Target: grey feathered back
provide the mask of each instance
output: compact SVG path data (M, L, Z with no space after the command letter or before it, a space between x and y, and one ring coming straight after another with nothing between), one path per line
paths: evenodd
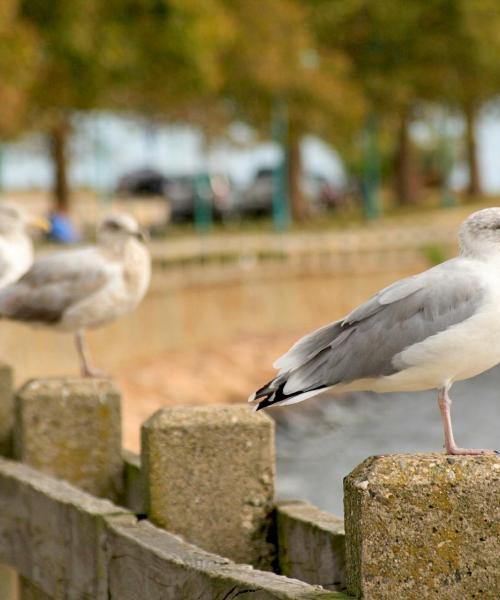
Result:
M395 373L406 365L398 364L398 355L406 348L469 318L483 301L484 292L471 264L467 259L457 258L437 266L423 273L400 281L382 290L343 319L326 326L301 339L292 349L274 364L280 368L281 381L287 380L283 390L286 395L366 378L378 377Z
M57 323L62 317L67 308L94 293L106 283L106 266L100 257L98 250L93 248L82 248L39 258L32 267L18 282L7 287L0 291L0 316L19 321L43 323Z

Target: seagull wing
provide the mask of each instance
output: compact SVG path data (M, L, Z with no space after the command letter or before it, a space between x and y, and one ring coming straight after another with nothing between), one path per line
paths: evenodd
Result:
M395 373L402 367L393 359L406 348L465 320L472 316L483 303L485 291L480 278L473 266L467 259L456 258L415 276L401 280L379 292L344 318L328 325L299 340L274 366L280 369L278 376L257 392L255 398L263 398L258 408L295 398L300 402L299 396L309 397L327 387L367 378L375 378Z
M17 282L0 291L0 316L15 320L43 323L57 323L69 307L97 292L116 274L118 267L115 263L106 260L97 248L90 247L58 253L38 259L27 273Z
M12 276L14 270L12 264L6 257L1 255L1 248L0 251L0 288L12 281L13 281L14 277ZM19 276L19 273L16 274Z

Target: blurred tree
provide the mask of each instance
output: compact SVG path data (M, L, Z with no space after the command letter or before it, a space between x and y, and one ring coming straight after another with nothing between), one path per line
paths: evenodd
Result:
M465 122L465 152L469 175L469 181L466 191L468 196L476 197L482 194L481 178L478 162L478 152L476 140L476 123L479 112L485 103L496 98L500 91L500 71L498 67L498 57L500 53L500 5L494 0L459 0L454 8L460 12L460 27L453 32L453 69L449 84L450 91L448 102L461 111Z
M303 197L300 182L301 171L300 140L305 132L316 133L331 141L353 130L352 122L360 123L363 104L355 82L347 78L349 63L340 51L322 47L318 42L308 2L296 0L268 0L265 5L255 0L226 0L225 5L233 24L233 35L222 56L225 73L222 93L231 112L231 118L244 120L268 134L271 117L277 106L286 106L287 125L288 188L293 219L300 220L307 218L308 206Z
M36 31L40 45L37 68L37 79L31 99L31 119L34 126L47 132L54 168L54 193L56 209L64 211L69 207L68 162L68 142L71 132L71 118L75 111L98 109L127 110L154 118L160 116L185 115L190 103L217 80L218 66L214 49L220 36L221 11L213 0L67 0L20 0L22 19Z
M497 60L500 50L500 7L496 0L434 0L430 2L412 2L385 0L374 2L367 0L312 0L318 19L318 26L324 42L345 51L352 61L354 77L361 83L372 110L382 120L384 127L394 131L396 143L395 162L395 178L397 196L400 203L410 203L416 200L415 169L409 126L413 118L415 106L422 101L448 105L462 113L466 124L465 135L466 156L470 175L468 189L470 195L477 196L481 191L475 132L475 124L478 113L484 103L496 97L500 89L500 71L497 67Z
M437 17L443 18L452 0L435 0L429 3L406 2L357 0L346 2L339 0L313 0L319 30L324 43L342 49L352 60L354 77L362 85L372 113L378 117L382 127L393 130L396 143L394 166L396 191L399 202L406 205L416 200L416 178L409 127L412 120L415 103L421 97L434 93L435 86L439 85L447 52L443 37L446 27L432 27ZM448 14L448 25L452 27L454 10Z
M35 71L34 66L36 55L36 37L34 31L18 19L19 4L18 0L3 0L0 4L0 94L0 139L15 134L23 125L27 110L30 88L35 78Z
M220 0L108 0L103 4L102 17L106 23L105 59L113 73L113 84L107 99L112 105L126 110L137 111L152 118L196 118L197 109L202 105L202 97L216 90L221 81L220 50L230 34L231 26Z
M33 128L46 132L54 167L53 190L56 210L67 211L69 203L69 191L67 170L68 156L68 140L71 130L71 116L74 111L95 108L106 81L105 72L100 53L103 24L99 22L98 0L72 0L68 2L61 0L20 0L20 17L36 34L39 45L35 70L37 78L30 98L30 123Z

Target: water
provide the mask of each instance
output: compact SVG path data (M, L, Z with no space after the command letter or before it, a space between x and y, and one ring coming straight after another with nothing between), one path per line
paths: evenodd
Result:
M343 513L342 480L351 470L368 456L388 453L441 451L443 442L442 428L436 398L436 391L415 393L387 394L357 393L336 399L325 397L295 405L274 409L278 424L277 447L278 495L285 499L306 499L324 509L339 515ZM452 420L457 444L466 447L500 449L500 367L496 367L473 379L455 384L450 393L452 400Z

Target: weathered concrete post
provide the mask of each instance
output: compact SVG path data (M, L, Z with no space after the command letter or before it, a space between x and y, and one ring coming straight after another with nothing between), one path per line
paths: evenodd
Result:
M12 432L14 417L13 390L13 373L11 367L5 364L0 363L0 454L6 456L11 456L12 452Z
M278 561L280 572L285 575L312 584L318 584L328 589L345 589L344 581L345 546L344 521L306 502L290 501L279 503L276 508L276 516L278 547Z
M120 393L110 381L102 379L42 379L30 381L20 389L15 398L16 411L14 444L16 458L50 475L61 478L94 495L116 500L122 492L123 464L121 452L121 434Z
M261 568L269 568L274 548L267 540L274 493L274 424L267 416L253 412L246 406L185 407L164 408L153 415L142 427L142 461L146 486L146 499L148 517L156 524L170 531L180 534L187 540L205 549L240 562L250 563Z
M12 433L14 417L13 390L13 373L11 367L5 364L0 363L0 455L8 456L12 456ZM0 598L7 600L14 600L17 596L17 574L8 566L0 564Z
M356 596L376 600L400 598L411 600L434 597L446 600L473 598L500 599L500 569L497 562L500 552L500 458L495 456L469 457L452 457L441 454L373 456L358 466L345 480L346 571L348 591Z

